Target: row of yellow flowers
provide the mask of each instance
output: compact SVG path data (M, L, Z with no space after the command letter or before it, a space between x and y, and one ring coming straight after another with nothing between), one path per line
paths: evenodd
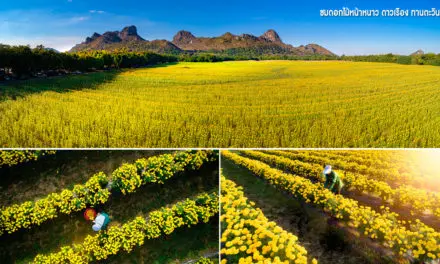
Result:
M143 184L152 183L163 184L166 180L180 172L187 170L194 170L200 168L206 161L217 158L218 153L211 151L182 151L171 154L165 154L151 157L147 159L139 159L133 164L124 164L113 172L111 180L112 184L108 186L109 179L102 171L94 175L83 185L79 184L75 185L72 190L65 189L59 193L52 193L43 198L36 201L28 201L23 203L1 208L0 217L0 235L7 233L12 233L22 228L30 228L46 221L57 217L59 213L68 214L82 210L89 206L106 203L110 196L112 190L119 190L124 194L133 192Z
M313 183L308 179L290 174L283 173L282 171L272 168L268 165L258 161L242 157L228 151L222 151L222 156L248 169L258 176L264 179L270 184L275 187L291 194L298 199L302 199L307 203L311 203L358 230L360 234L371 239L392 250L395 254L396 258L403 257L420 261L428 261L440 258L440 234L430 227L417 220L408 222L399 220L399 215L389 211L389 208L383 207L380 213L367 206L360 206L357 201L335 194L323 187L322 183Z
M433 172L425 173L427 172L421 172L420 162L424 158L420 158L417 153L419 151L391 150L364 150L358 151L331 150L327 151L307 151L308 154L315 156L323 156L331 159L335 159L350 162L354 162L361 165L372 167L378 169L391 169L409 177L410 181L406 183L398 182L391 182L394 186L399 185L406 184L416 188L425 187L427 183L427 178L434 177ZM296 150L290 152L299 153Z
M340 156L350 157L354 157L353 156L355 152L356 157L362 158L366 160L379 160L382 162L390 164L396 164L403 165L405 162L405 156L404 151L400 150L389 150L385 151L377 150L366 150L358 151L354 152L350 150L332 150L332 153L336 154ZM296 151L291 151L294 152Z
M404 169L401 167L401 163L387 161L382 157L389 155L396 155L396 151L389 150L380 152L379 150L372 152L365 153L364 154L365 150L357 151L347 151L347 153L339 151L333 150L291 150L290 153L300 154L305 153L312 156L320 157L324 157L336 160L352 163L357 163L357 164L376 168L381 169L386 169L395 168L399 170Z
M274 222L268 220L259 208L255 208L255 204L245 197L241 187L237 186L233 181L229 180L222 176L221 179L221 228L222 226L221 241L222 247L221 252L222 264L229 263L299 263L308 264L307 250L299 244L298 237L291 233L284 230ZM310 263L317 264L316 259L312 259Z
M177 173L186 170L194 170L198 169L207 161L217 159L218 152L208 150L204 151L200 151L188 150L190 151L177 152L173 154L165 154L158 156L154 156L147 159L139 159L133 164L124 164L113 172L112 175L113 187L119 190L124 194L133 192L142 185L149 183L154 183L163 184L168 179Z
M87 205L93 206L107 201L110 195L110 191L105 187L108 181L107 177L102 171L94 175L83 185L78 184L74 186L72 190L65 189L59 193L52 193L43 198L36 201L27 201L21 204L17 204L7 207L1 208L0 217L0 236L4 233L12 233L22 228L30 228L31 226L38 225L50 219L56 218L59 213L69 214L72 212L83 210Z
M388 202L391 204L400 206L405 205L411 210L412 215L425 213L428 210L440 219L440 194L417 188L407 185L402 185L397 188L393 188L385 182L372 179L368 176L360 174L346 173L339 173L346 187L359 192L364 192L375 195L381 198L383 202ZM306 163L298 160L294 160L283 156L276 156L283 154L283 152L273 151L266 151L262 152L252 151L242 151L243 154L250 157L264 162L283 170L287 170L299 176L303 176L323 181L321 175L323 168L321 165L313 163Z
M0 167L11 167L18 164L24 163L30 161L34 161L42 157L42 156L49 155L56 153L56 151L52 150L1 150L0 153Z
M179 202L169 207L164 207L160 209L149 213L148 217L144 218L139 216L121 226L110 226L108 230L102 231L95 235L90 235L86 237L82 244L74 244L70 246L63 246L57 253L44 254L40 254L35 257L33 263L39 263L55 264L62 263L87 263L106 259L111 255L116 254L122 250L126 252L131 252L135 246L140 246L144 244L145 239L154 239L164 235L170 234L176 229L185 226L190 227L202 222L207 223L214 216L218 214L219 207L218 196L214 191L212 194L204 193L194 198Z
M243 154L253 159L257 159L270 165L286 171L292 172L296 175L311 178L320 181L324 180L321 176L323 169L322 165L314 163L308 163L297 160L295 160L282 156L277 156L282 152L277 152L267 151L263 152L251 151L242 151ZM372 179L370 179L363 175L346 174L340 173L340 175L343 180L346 187L359 191L363 191L378 195L384 200L389 200L391 195L392 189L389 185L383 182Z
M400 173L396 167L382 168L377 168L364 165L353 162L349 162L339 159L335 159L327 157L321 157L310 155L305 152L299 153L294 153L286 151L271 151L271 153L289 158L291 159L298 160L305 162L310 162L320 164L331 164L346 171L368 175L370 178L375 179L380 181L391 182L397 182L403 184L409 184L414 179L413 175L406 172Z

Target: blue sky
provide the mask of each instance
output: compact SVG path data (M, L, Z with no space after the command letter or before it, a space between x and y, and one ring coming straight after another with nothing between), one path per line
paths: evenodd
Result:
M320 9L339 9L343 7L366 9L389 9L393 8L416 9L440 8L440 2L432 0L402 1L386 0L331 0L311 1L303 0L277 1L232 1L228 0L220 1L157 1L125 0L121 1L109 0L14 0L3 2L0 6L0 43L15 44L41 44L64 51L69 49L75 44L81 42L94 32L102 33L111 30L119 30L128 25L136 25L141 36L147 39L171 39L177 31L183 29L191 31L195 36L218 36L228 31L235 34L247 33L258 35L271 28L275 29L284 41L295 46L311 43L317 43L338 54L372 54L389 53L408 54L419 49L429 52L440 53L440 17L409 17L401 18L381 17L377 18L367 17L362 18L348 17L320 17Z

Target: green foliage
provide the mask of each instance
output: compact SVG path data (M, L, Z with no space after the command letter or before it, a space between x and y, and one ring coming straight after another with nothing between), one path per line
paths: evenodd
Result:
M28 46L12 46L0 44L0 69L6 72L11 72L19 77L24 76L33 76L40 72L54 71L58 70L73 71L81 71L100 70L110 68L125 68L140 67L144 66L177 61L177 57L170 55L163 55L150 52L131 52L123 49L112 51L88 51L73 53L61 53L39 46L33 49Z
M408 65L412 63L412 59L411 56L398 56L396 60L397 63L400 64L404 64Z
M7 73L11 72L18 77L27 77L50 71L84 71L99 70L111 68L131 68L170 62L182 61L187 62L213 62L238 60L333 60L338 58L337 56L319 55L304 55L306 56L295 55L290 51L278 46L260 46L244 48L233 48L222 51L195 52L187 51L178 53L167 50L163 50L164 54L160 54L151 52L141 48L129 51L126 47L121 47L110 50L90 50L71 53L60 53L40 45L33 49L28 46L12 46L0 44L0 69Z
M440 54L436 54L432 53L422 54L407 56L397 55L389 53L390 54L377 55L355 56L344 56L344 55L339 58L342 60L352 61L367 62L378 62L395 63L402 64L429 65L440 66Z
M223 61L238 60L237 56L236 58L233 57L208 53L187 53L179 56L179 61L186 62L216 62Z
M210 259L205 257L201 257L195 264L214 264L215 262L211 260Z
M275 50L260 49L257 47L251 47L249 48L233 48L222 51L215 51L187 53L181 54L179 57L179 61L186 62L214 62L225 61L260 60L336 60L340 58L338 56L317 54L311 55L296 55L289 52L282 52Z

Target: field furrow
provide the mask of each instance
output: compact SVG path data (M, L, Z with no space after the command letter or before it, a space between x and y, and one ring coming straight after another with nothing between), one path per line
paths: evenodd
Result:
M206 223L214 216L218 213L219 204L217 193L204 193L192 199L187 199L168 207L164 207L158 210L149 213L146 218L140 216L120 226L112 226L108 230L100 232L96 235L86 237L83 243L62 247L58 252L36 256L33 263L87 263L106 259L111 255L117 254L123 250L127 252L132 251L134 247L143 245L145 239L155 239L161 236L173 233L175 229L185 226L189 227L203 222Z
M40 225L48 220L56 218L61 214L69 214L73 212L81 211L88 206L95 206L107 202L113 192L117 191L123 194L133 193L141 186L149 183L164 184L166 180L186 170L196 170L211 159L215 158L215 154L209 151L185 151L172 154L166 154L138 160L133 164L124 164L113 172L111 179L102 172L96 173L83 185L78 184L74 186L72 190L65 189L59 193L52 193L45 197L36 201L30 201L2 208L0 215L0 235L6 233L10 234L24 228L29 228Z

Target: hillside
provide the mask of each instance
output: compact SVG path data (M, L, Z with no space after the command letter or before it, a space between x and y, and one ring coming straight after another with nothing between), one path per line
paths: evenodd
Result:
M305 46L295 47L289 44L285 44L275 30L272 29L267 31L262 35L258 37L253 35L247 34L235 35L229 32L226 33L218 37L195 37L191 32L185 31L179 31L174 37L172 43L174 44L183 50L194 51L210 51L228 53L226 54L235 55L235 53L246 52L256 55L278 54L289 55L311 55L315 54L326 55L334 55L332 52L316 44L309 44Z
M110 31L103 34L94 33L92 36L86 38L84 42L73 47L69 52L74 52L90 50L113 50L123 48L133 51L150 51L162 53L169 53L176 54L184 52L207 52L222 53L230 55L238 55L243 53L257 55L298 55L298 56L319 54L320 55L334 55L332 52L317 44L308 44L297 47L284 43L276 31L271 29L267 31L259 37L249 34L235 35L229 32L217 37L196 37L191 32L182 30L178 32L173 38L172 42L165 40L156 40L148 41L139 36L135 26L129 26L120 31Z
M112 50L125 48L131 51L151 51L161 53L169 53L173 54L180 53L180 49L170 42L166 40L157 40L149 41L144 39L138 35L136 26L129 26L120 31L109 31L101 35L95 32L92 36L86 38L86 40L80 44L75 45L69 52L74 52L92 50Z

